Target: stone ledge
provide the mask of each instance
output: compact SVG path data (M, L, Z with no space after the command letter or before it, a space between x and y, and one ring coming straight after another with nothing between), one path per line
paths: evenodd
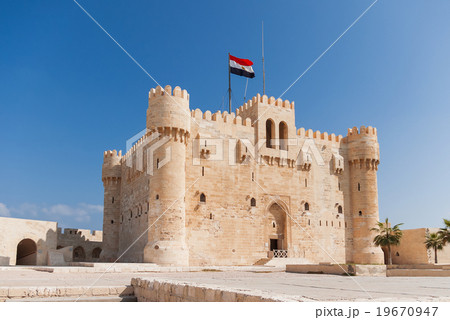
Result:
M107 286L93 287L91 288L78 286L80 287L32 287L0 287L0 301L17 298L31 298L38 297L36 298L51 297L77 297L81 295L89 297L94 296L131 296L134 294L134 290L132 286Z
M207 285L170 280L133 278L131 283L134 288L134 293L139 302L293 302L306 301L301 297L296 297L284 295L274 295L258 290L248 290L231 288L227 288L211 285Z
M301 265L297 264L295 265L286 265L286 272L298 273L323 274L341 275L362 276L386 276L386 265L364 265L342 264L315 264Z

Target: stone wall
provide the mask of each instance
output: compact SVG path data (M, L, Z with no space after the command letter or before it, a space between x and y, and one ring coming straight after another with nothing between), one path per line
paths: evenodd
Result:
M0 259L4 264L15 265L18 254L18 246L22 240L26 240L23 250L23 255L21 255L19 246L19 256L22 256L21 261L23 263L35 265L46 265L47 261L48 251L52 249L55 250L57 246L57 223L55 222L22 219L10 218L0 218Z
M72 247L72 260L76 262L78 261L93 262L99 261L99 256L102 250L102 240L103 236L102 231L94 230L79 229L67 228L63 230L60 228L58 228L57 243L57 248L60 249L61 248ZM67 251L65 254L67 255Z
M434 264L434 249L426 249L425 242L427 233L435 233L439 231L439 228L419 228L417 229L411 229L403 230L403 234L399 246L394 246L391 248L392 254L392 260L393 264L405 265L418 264ZM450 264L450 244L446 245L443 250L438 250L438 264Z

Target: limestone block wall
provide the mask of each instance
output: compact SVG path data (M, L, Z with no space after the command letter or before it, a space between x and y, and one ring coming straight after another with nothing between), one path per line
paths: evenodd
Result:
M4 264L16 265L16 259L18 252L18 245L23 240L30 239L24 248L22 263L37 265L46 265L48 250L55 250L57 246L57 222L32 220L11 218L0 218L0 256ZM18 256L21 256L20 251Z
M399 246L395 246L391 248L392 252L392 258L393 264L403 265L416 264L434 264L434 250L432 249L427 250L424 243L426 239L426 234L438 232L440 228L419 228L417 229L411 229L403 230L403 235ZM444 250L438 250L438 264L450 264L450 244L443 248Z
M99 255L101 254L102 248L103 232L98 230L77 229L71 228L62 229L58 227L57 234L57 249L71 247L72 257L73 261L82 262L94 262L99 261Z

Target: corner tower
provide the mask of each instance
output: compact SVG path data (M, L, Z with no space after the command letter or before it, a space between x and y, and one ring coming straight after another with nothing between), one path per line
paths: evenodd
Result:
M187 266L189 262L189 255L186 243L185 216L185 203L184 199L186 174L186 145L190 130L189 96L186 90L176 87L172 90L171 86L166 86L164 90L159 86L149 92L149 103L147 113L147 130L159 134L157 140L163 144L153 152L155 163L147 165L153 165L154 173L150 180L150 199L149 203L151 208L157 208L155 214L149 216L149 226L154 224L148 233L148 242L144 250L144 262L152 262L161 265L168 265Z
M103 249L101 255L101 261L109 262L114 261L117 257L119 246L119 237L120 225L119 221L120 215L121 174L121 150L118 154L116 150L111 151L105 151L102 168L102 180L104 187L104 204L103 227Z
M381 264L385 261L381 248L374 246L373 241L375 234L370 229L374 227L379 219L377 183L377 172L379 161L379 147L376 128L361 126L359 133L357 128L349 129L347 138L348 150L348 157L350 173L351 208L353 224L353 262L363 264Z

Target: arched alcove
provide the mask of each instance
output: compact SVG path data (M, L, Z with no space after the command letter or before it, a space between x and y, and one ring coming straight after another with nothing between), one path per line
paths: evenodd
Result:
M18 243L17 248L16 261L16 265L36 265L37 261L37 247L36 242L30 239L23 239Z
M275 137L275 125L273 120L271 119L267 119L266 124L266 147L269 148L274 148L273 144L272 143L272 139L276 138Z
M73 251L73 261L77 261L79 262L81 261L85 261L86 257L84 248L80 246L77 246Z
M288 146L287 142L288 136L288 128L287 124L283 121L279 123L279 136L280 150L288 150Z

